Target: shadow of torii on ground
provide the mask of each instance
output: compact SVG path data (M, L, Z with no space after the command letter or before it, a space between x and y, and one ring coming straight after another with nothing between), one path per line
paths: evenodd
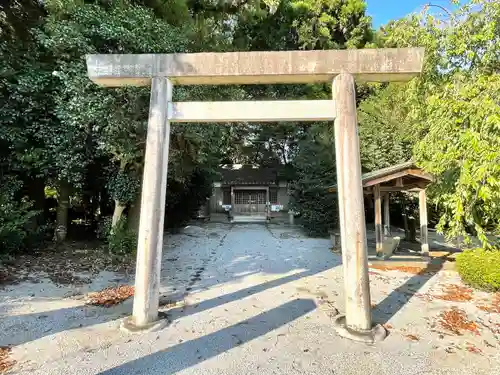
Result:
M131 361L100 373L100 375L139 374L139 373L151 375L158 374L173 374L202 362L239 346L279 328L313 311L316 307L315 301L308 299L296 299L231 326L199 338L184 342L166 349Z

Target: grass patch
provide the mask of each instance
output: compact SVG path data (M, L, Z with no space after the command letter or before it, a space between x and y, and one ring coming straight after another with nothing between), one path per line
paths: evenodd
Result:
M500 250L487 250L479 248L477 249L467 250L457 256L456 261L457 269L463 281L471 286L488 291L496 291L500 290Z

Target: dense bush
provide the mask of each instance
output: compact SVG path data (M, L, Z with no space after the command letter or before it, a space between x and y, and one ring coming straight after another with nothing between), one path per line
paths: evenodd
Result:
M7 253L17 251L29 246L33 246L43 239L43 230L44 228L34 225L34 219L40 213L31 209L32 203L24 199L15 199L20 187L20 183L14 179L10 178L0 182L0 252Z
M328 235L328 231L335 228L337 222L336 195L327 193L325 189L310 189L312 190L302 191L298 196L294 197L293 208L297 210L300 216L300 223L308 235L313 237L318 236L324 236Z
M312 126L307 134L307 138L300 142L299 151L294 161L295 175L293 179L293 194L290 201L290 209L300 214L300 222L307 234L311 236L323 236L328 235L328 230L335 228L338 220L336 194L328 193L326 187L336 184L335 161L333 142L333 131L321 124Z
M478 249L468 250L463 253L458 255L456 260L458 271L464 282L478 288L493 291L500 290L500 250L487 250L479 248Z
M131 254L135 255L137 247L137 234L132 230L128 228L126 219L122 218L115 226L108 236L107 242L110 253L115 254L125 254L123 255Z
M127 226L127 219L124 217L118 221L114 228L111 230L111 218L107 216L99 225L97 231L97 237L105 242L110 253L114 255L135 255L137 247L137 234Z
M210 172L200 169L194 171L190 178L184 183L169 179L166 199L165 220L165 228L170 230L182 227L191 220L202 204L206 203L206 198L209 197L212 191L212 180Z

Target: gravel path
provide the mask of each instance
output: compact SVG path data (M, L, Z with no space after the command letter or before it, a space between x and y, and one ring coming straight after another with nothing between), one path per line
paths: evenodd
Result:
M169 236L164 251L161 288L163 309L172 323L162 331L137 335L122 333L118 328L120 318L130 313L132 300L110 308L84 305L83 294L110 286L134 281L110 272L102 272L90 284L78 287L58 287L48 280L35 284L27 282L0 290L0 345L12 345L12 358L18 362L13 371L20 374L229 374L378 374L420 374L500 374L500 314L481 310L478 306L492 304L492 295L474 291L469 301L460 302L437 298L448 285L460 285L457 275L449 270L417 275L396 270L371 269L372 300L374 304L374 319L390 328L390 336L377 346L368 346L341 339L333 331L331 321L337 309L343 312L341 257L329 252L329 240L305 238L296 231L283 226L209 224L202 228L188 228L184 234ZM439 315L455 306L477 325L477 333L465 331L458 335L444 329L439 322Z

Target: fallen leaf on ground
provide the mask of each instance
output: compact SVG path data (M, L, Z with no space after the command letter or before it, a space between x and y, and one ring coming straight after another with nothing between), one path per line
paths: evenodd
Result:
M415 293L416 296L425 300L429 302L437 299L454 302L466 302L472 300L473 296L472 295L473 290L469 288L462 286L454 284L450 284L445 286L444 290L445 294L439 295L435 295L427 293Z
M407 273L414 274L428 274L437 272L441 268L437 265L427 265L426 267L420 266L401 266L381 264L371 264L368 268L384 271L390 271L395 270Z
M0 374L6 373L8 371L15 365L16 361L10 359L11 349L11 348L7 346L2 346L4 347L0 347Z
M477 347L474 345L470 343L467 343L466 350L470 352L478 354L482 353L482 350Z
M480 309L487 312L494 313L500 313L500 292L498 292L494 294L492 301L490 305L482 305L476 306Z
M69 242L64 244L50 245L46 248L37 250L29 254L21 254L7 264L2 264L4 269L0 271L0 284L16 284L23 281L29 281L35 283L40 283L40 273L46 274L49 279L54 283L58 285L79 285L91 283L93 277L103 270L121 273L127 275L133 270L134 261L133 257L120 257L119 262L112 256L102 251L99 243L91 241L84 242ZM87 272L90 277L81 277L76 274L83 271Z
M464 331L468 331L479 335L478 325L475 322L468 319L464 311L454 307L452 309L442 312L439 316L439 322L442 327L447 330L452 332L457 335L462 335Z
M117 287L104 289L98 292L89 294L86 304L106 307L110 307L121 303L134 295L134 287L126 285L122 285Z
M417 336L412 334L409 334L405 335L406 338L411 341L418 341L421 339Z
M454 284L446 285L444 290L446 294L440 295L436 295L432 297L443 300L457 302L461 302L470 301L472 298L472 289L462 286Z

